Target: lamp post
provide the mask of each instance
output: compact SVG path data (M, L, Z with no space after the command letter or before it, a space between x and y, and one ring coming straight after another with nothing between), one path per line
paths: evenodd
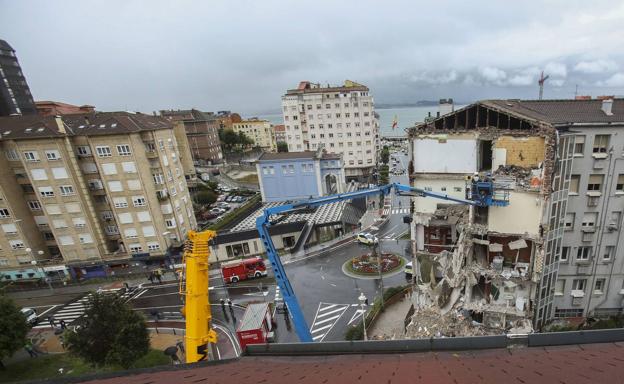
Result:
M162 233L163 238L164 236L165 246L165 256L168 260L170 264L172 270L177 281L178 278L177 274L175 270L175 264L173 259L169 251L169 244L168 240L171 233L171 232L167 231Z
M37 267L37 261L35 260L31 260L31 265L37 270L41 273L44 279L47 283L50 290L51 291L53 292L54 290L51 284L50 280L45 274L45 270L41 267ZM26 248L26 251L30 254L32 259L32 251L30 248ZM38 251L38 255L43 255L44 251Z
M365 307L367 299L363 292L360 292L358 299L359 300L362 312L362 316L363 330L364 340L366 341L368 340L366 326L365 322L366 314Z

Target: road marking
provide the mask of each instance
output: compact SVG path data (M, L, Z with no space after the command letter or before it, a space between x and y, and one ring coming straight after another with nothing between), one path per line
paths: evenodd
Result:
M365 310L361 309L357 309L348 323L348 325L350 325L360 317L361 317Z
M315 335L313 338L314 341L322 341L332 329L350 306L349 304L337 304L320 302L310 329L311 334Z
M264 292L260 292L244 293L243 295L249 296L253 296L260 297L266 296L268 295L268 291L262 291Z
M56 307L57 307L57 305L53 305L52 307L47 310L43 312L37 316L38 318L42 316L46 313L52 310Z
M336 287L337 287L337 285L332 283L330 283L331 286Z

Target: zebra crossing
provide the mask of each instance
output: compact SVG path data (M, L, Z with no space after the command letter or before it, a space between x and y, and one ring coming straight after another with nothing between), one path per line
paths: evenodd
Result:
M408 208L393 208L387 207L389 208L385 208L383 212L383 215L396 214L405 214L409 213L410 209Z
M327 335L350 306L350 304L336 304L320 302L311 327L310 330L313 340L321 342Z
M64 306L59 310L50 316L54 319L57 324L62 320L68 325L83 316L92 293L89 293L81 298ZM127 300L134 296L139 296L148 289L140 288L139 289L127 291L122 294L121 297ZM33 329L49 328L50 326L46 315L46 319L40 319L41 324L34 326ZM100 292L107 294L115 294L122 288L113 288L115 289L100 290Z

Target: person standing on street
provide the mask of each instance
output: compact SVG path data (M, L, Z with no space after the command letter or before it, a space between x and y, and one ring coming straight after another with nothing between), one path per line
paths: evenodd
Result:
M28 339L24 347L24 348L29 354L31 358L34 358L38 356L38 354L34 349L32 343L30 339Z
M47 318L49 319L48 320L51 327L54 328L55 326L55 321L53 317L51 316Z

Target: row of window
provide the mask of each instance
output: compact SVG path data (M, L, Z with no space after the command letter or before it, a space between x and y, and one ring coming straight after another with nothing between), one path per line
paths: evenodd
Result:
M587 279L573 279L570 289L574 291L581 291L584 293L587 287L588 281ZM593 294L598 295L602 294L605 288L606 284L606 278L597 278L594 283ZM555 286L555 296L561 296L564 294L566 287L566 279L557 279Z
M22 153L24 160L32 162L36 162L40 161L39 155L37 151L26 151ZM55 161L61 159L60 152L57 150L44 150L45 156L48 161ZM16 161L20 160L19 154L18 154L17 150L13 149L9 149L5 151L6 158L11 161Z
M589 176L587 184L587 192L601 192L604 181L604 175L600 174L593 174ZM571 175L570 181L569 194L579 194L579 187L581 179L581 175ZM619 174L617 178L616 184L616 188L615 192L618 193L618 192L623 193L624 191L624 174Z
M345 108L349 108L351 106L355 108L359 107L359 102L355 102L351 103L347 102L342 103L343 107ZM313 109L313 105L311 104L307 104L306 107L307 110L311 110ZM291 111L297 111L297 106L293 105L290 106ZM325 109L330 109L331 107L331 103L326 103L325 105ZM368 107L369 106L369 102L362 102L362 106L364 107ZM334 107L337 108L341 108L341 103L334 103ZM318 109L322 109L322 104L315 104L317 110ZM283 108L284 112L288 112L288 106L284 106ZM336 99L338 96L338 94L336 94ZM361 95L364 96L366 95Z
M332 113L320 114L308 114L308 120L314 120L315 118L319 120L323 120L324 118L331 119L335 118L339 119L344 117L345 118L351 118L351 112L347 112L343 114L341 113L330 114ZM291 116L285 115L284 118L285 121L298 121L298 116L296 115ZM353 115L354 118L360 118L360 112L354 112ZM371 116L370 112L363 112L363 117L367 117Z
M598 212L585 212L582 217L581 226L583 228L594 228L598 220ZM607 219L606 226L610 229L614 230L618 229L620 225L621 215L622 211L612 211L610 215ZM568 212L565 217L564 226L565 230L573 230L575 227L576 213L572 212Z
M585 262L589 261L593 257L594 251L594 247L590 246L579 246L576 251L575 260L578 261ZM606 262L611 261L614 256L615 246L605 246L602 253L601 257L601 261ZM571 251L572 247L568 246L562 246L561 249L561 254L560 261L564 263L569 261L571 256Z
M343 133L339 132L335 134L339 138L343 138ZM354 133L356 137L361 137L361 132L358 131ZM345 137L353 137L352 132L347 132ZM327 134L329 138L333 138L334 137L334 133L329 133ZM370 131L365 131L364 137L365 136L370 136ZM318 137L323 138L325 137L325 133L320 133ZM315 133L311 133L311 138L315 138L316 134ZM291 137L289 134L288 138L291 139ZM370 141L366 142L370 144Z
M131 253L135 253L134 254L143 252L143 248L141 244L130 244L128 247ZM160 244L156 242L149 242L147 243L148 251L155 251L160 249Z
M343 124L341 123L336 123L336 127L337 129L341 129L343 128ZM360 122L355 122L353 126L356 128L360 128L361 126ZM333 123L328 123L327 125L327 129L332 129L334 128ZM365 127L369 127L371 126L371 122L369 121L365 121L364 124ZM300 126L296 124L291 127L295 130L299 130ZM326 128L324 124L318 124L318 128L322 130L322 129ZM351 123L345 123L344 125L347 129L351 128ZM315 126L314 124L310 124L309 126L310 130L315 130ZM286 125L286 130L288 131L292 130L290 125ZM365 135L370 136L370 131Z
M610 135L595 135L592 147L592 153L607 153L610 141ZM574 156L579 157L584 156L586 137L585 135L576 135L575 138Z

